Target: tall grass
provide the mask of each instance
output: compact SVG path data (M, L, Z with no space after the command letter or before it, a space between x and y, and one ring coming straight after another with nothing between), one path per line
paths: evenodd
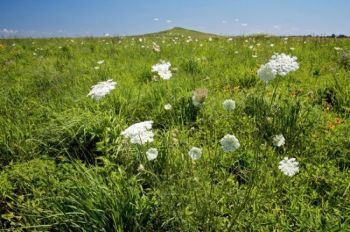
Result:
M0 229L7 231L349 231L349 175L350 159L349 131L350 85L348 62L349 39L291 37L287 39L276 37L237 37L230 41L220 36L210 41L204 35L186 34L183 38L177 28L170 36L163 33L144 38L141 42L136 38L12 39L0 40L0 149ZM256 70L269 59L274 52L296 55L301 69L284 77L278 77L267 85L257 78ZM130 124L153 119L154 143L142 145L131 144L120 135ZM86 96L95 83L110 79L117 81L117 87L109 95L97 102ZM161 60L171 61L173 76L169 81L155 79L150 68ZM291 178L278 171L278 162L287 156L296 158L300 164L300 172ZM233 153L223 153L219 140L227 134L233 134L239 139L241 147ZM198 88L208 89L208 96L201 108L192 105L192 91ZM187 153L192 146L203 148L203 156L194 162ZM237 106L233 112L226 112L221 105L225 99L233 99ZM156 160L148 161L145 153L149 147L157 147L159 154ZM287 142L281 147L274 146L272 139L275 134L283 134ZM152 41L161 46L160 53L152 51ZM172 104L172 110L164 110L164 104ZM186 43L188 35L192 35L192 42ZM105 60L103 64L97 64L97 60ZM341 53L333 47L343 48Z

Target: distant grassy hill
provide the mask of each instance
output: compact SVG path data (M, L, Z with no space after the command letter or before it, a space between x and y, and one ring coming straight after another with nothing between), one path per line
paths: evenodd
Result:
M141 37L147 36L148 37L160 37L164 36L169 37L177 37L182 35L186 36L197 37L220 37L219 35L208 33L192 30L187 29L179 27L174 27L174 28L158 32L139 35Z

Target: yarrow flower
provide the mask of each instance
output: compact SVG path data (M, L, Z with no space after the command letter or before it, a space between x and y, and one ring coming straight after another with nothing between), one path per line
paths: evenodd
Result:
M265 81L269 81L275 78L275 75L279 75L284 76L288 74L289 72L298 70L299 69L299 65L297 61L297 57L293 56L290 56L283 53L279 54L274 54L269 61L269 62L261 66L257 72L258 76L263 80Z
M239 141L234 135L228 134L224 136L220 141L222 148L224 151L225 152L229 152L234 151L240 147L240 145Z
M155 148L151 148L146 152L147 158L150 162L151 161L157 158L158 154L158 150Z
M96 63L100 65L104 63L104 60L100 60L96 62Z
M274 79L276 75L276 71L272 69L266 64L265 65L261 65L257 72L257 74L262 80L266 82L270 81Z
M194 160L198 160L201 157L202 153L202 149L201 149L197 147L192 147L188 153L190 157Z
M228 111L233 111L235 109L236 105L235 101L231 99L228 99L224 101L223 104L223 108Z
M288 159L288 157L286 157L281 161L279 162L279 166L278 168L286 175L291 177L295 175L295 174L299 172L299 163L295 160L297 159L293 158Z
M172 109L172 105L170 104L165 104L164 107L164 109L168 111Z
M152 72L157 72L160 77L164 80L169 80L172 76L172 74L170 68L171 65L170 62L161 61L161 62L152 66Z
M285 143L285 139L283 135L281 134L277 135L276 134L273 138L273 142L274 146L280 147L284 145Z
M199 107L203 104L206 99L208 94L208 90L203 88L198 88L194 90L193 89L192 95L193 93L192 98L192 102L195 107Z
M140 145L144 144L148 142L153 142L153 139L154 135L152 129L152 125L153 121L146 121L138 123L132 125L123 131L122 130L121 135L128 139L130 139L130 142L134 144L140 144Z
M111 80L104 81L92 86L91 88L92 88L88 95L86 96L91 96L91 98L97 101L104 97L106 95L112 90L115 89L117 83L110 79Z

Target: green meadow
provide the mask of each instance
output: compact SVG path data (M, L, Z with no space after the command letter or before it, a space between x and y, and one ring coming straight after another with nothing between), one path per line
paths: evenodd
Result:
M277 37L262 35L229 38L176 28L164 32L132 37L17 39L0 39L0 231L350 231L350 40L346 38L300 37ZM274 53L284 53L297 57L300 68L266 83L256 74L259 67L268 62ZM120 133L133 124L153 120L154 141L143 144L133 144ZM111 79L117 83L115 89L98 101L87 96L94 84ZM279 168L279 162L286 157L295 158L299 165L299 170L294 176L287 176ZM172 77L168 80L161 79L150 69L162 60L171 63ZM229 133L239 139L240 147L233 152L224 152L219 141ZM200 107L193 107L192 92L199 88L208 90L206 99ZM202 156L194 161L188 153L193 146L202 149ZM232 111L225 110L222 103L227 99L235 100L236 108ZM273 137L280 134L285 137L285 145L274 146ZM153 160L147 159L146 151L150 148L157 148L158 156ZM160 52L154 51L153 42L160 46ZM173 106L169 111L163 107L167 104Z

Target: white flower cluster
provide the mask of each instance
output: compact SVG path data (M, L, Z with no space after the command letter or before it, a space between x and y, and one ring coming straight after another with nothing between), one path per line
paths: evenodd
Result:
M295 175L295 174L299 172L299 163L295 160L297 159L293 158L288 159L288 157L286 157L281 161L279 163L279 167L278 167L285 175L290 176L290 177Z
M263 80L265 81L269 81L275 78L275 75L286 76L289 72L298 70L299 69L299 65L297 61L297 57L288 55L287 55L283 53L279 54L274 54L269 61L269 62L261 66L257 72L258 76Z
M152 125L153 121L145 121L143 122L137 123L132 125L123 131L122 131L121 135L122 135L126 138L130 139L130 142L134 144L140 144L140 145L144 144L148 142L153 142L153 139L154 135L152 129Z
M161 62L152 66L152 72L157 72L160 77L164 80L169 80L172 76L172 74L170 68L171 65L170 62L161 61Z
M91 98L98 101L99 100L109 93L111 90L115 89L117 83L110 79L111 80L103 81L105 82L100 82L97 84L92 86L91 88L92 88L90 92L89 92L87 96L91 96Z
M228 111L233 111L235 109L236 105L235 101L231 99L228 99L224 101L223 104L223 108Z
M224 136L220 141L222 148L224 151L225 152L229 152L234 151L240 147L240 145L239 141L234 135L228 134Z
M151 148L146 152L147 158L150 162L151 161L157 158L158 154L158 150L155 148Z
M297 57L293 56L290 56L283 53L279 54L274 54L271 58L269 62L267 63L270 68L276 72L276 74L283 76L287 75L288 73L292 71L297 71L295 70L299 69L299 65L297 61Z
M194 160L196 160L200 158L202 154L202 149L201 149L197 147L192 147L188 153L190 157Z
M260 78L261 79L266 82L273 80L275 78L276 74L275 70L271 69L269 65L267 64L263 65L261 65L257 72L257 74Z
M164 107L164 109L168 111L171 110L172 110L172 105L170 104L165 104Z
M281 134L277 135L276 134L273 138L273 142L274 146L280 147L284 145L285 143L285 139L283 135Z

